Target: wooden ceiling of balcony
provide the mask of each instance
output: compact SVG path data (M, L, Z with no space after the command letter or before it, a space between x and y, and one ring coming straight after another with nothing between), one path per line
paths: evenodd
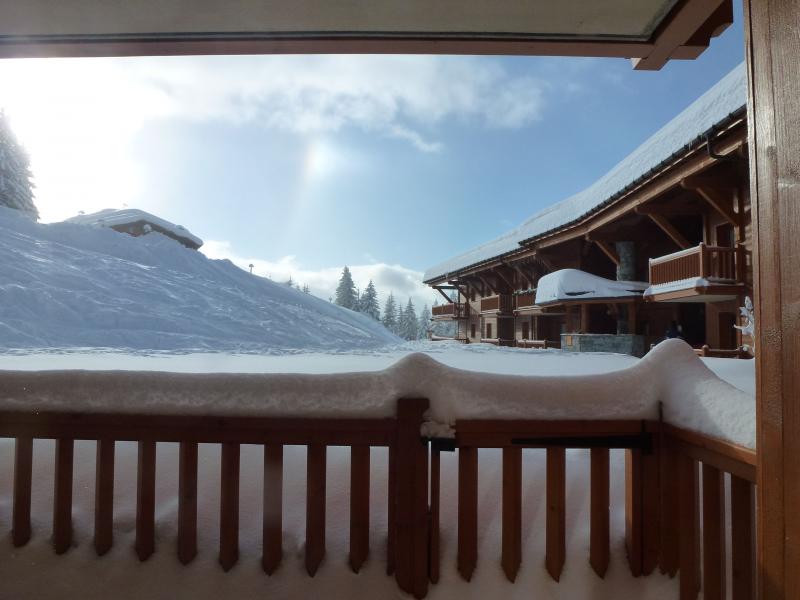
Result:
M26 0L22 2L0 1L0 57L307 53L498 54L631 57L637 69L659 69L670 59L695 59L733 20L731 0L559 0L523 0L501 3L494 0L407 0L399 3L394 0L226 0L138 0L134 2L99 0Z

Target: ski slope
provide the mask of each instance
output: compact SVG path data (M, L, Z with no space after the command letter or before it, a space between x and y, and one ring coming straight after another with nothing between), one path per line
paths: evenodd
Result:
M10 209L0 206L0 350L91 347L136 350L235 352L340 351L378 348L401 341L370 318L264 278L249 274L226 260L212 260L156 232L136 238L109 229L71 223L39 224Z

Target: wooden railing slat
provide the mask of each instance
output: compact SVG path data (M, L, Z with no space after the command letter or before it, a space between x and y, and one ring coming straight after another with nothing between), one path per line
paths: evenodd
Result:
M54 498L53 533L53 545L56 553L60 554L65 552L70 548L72 540L72 522L71 518L72 508L73 464L74 441L70 439L57 439L55 446L55 475Z
M357 573L367 558L369 552L370 496L370 446L352 446L351 452L350 513L350 553L349 560L351 569Z
M642 496L642 455L640 449L630 449L625 451L625 542L630 571L635 578L643 574L642 558L643 541Z
M182 564L188 564L197 556L197 490L198 468L198 445L194 442L182 442L179 447L179 496L178 519L178 558Z
M33 440L29 437L20 437L15 440L14 478L12 528L12 543L17 547L25 545L31 537L31 498L32 476L32 456Z
M653 436L651 450L642 454L642 531L643 535L642 546L642 574L647 575L652 573L658 565L660 553L660 521L661 517L660 502L660 455L661 449L660 436Z
M239 524L239 491L240 469L240 445L231 443L226 443L221 446L220 513L220 542L219 563L225 571L230 570L238 560Z
M142 562L150 557L154 551L155 537L155 483L156 441L139 441L138 447L137 494L136 529L135 551Z
M521 562L521 518L522 496L522 448L503 448L503 478L502 501L502 556L501 561L504 572L509 581L515 581Z
M429 578L431 582L435 584L439 581L441 560L440 551L440 490L441 486L440 471L441 467L440 450L435 447L431 449L430 468L430 560Z
M469 581L476 566L477 558L477 530L478 508L478 449L473 447L460 447L458 451L459 455L458 474L458 547L457 564L459 573L464 580Z
M546 556L545 561L547 571L554 580L558 581L565 562L566 550L565 522L566 506L565 448L547 448L547 471L546 494L547 511L546 524Z
M267 574L272 574L281 562L282 556L282 505L283 483L283 446L267 444L264 448L263 512L263 546L262 567Z
M705 600L724 600L726 596L725 591L726 576L725 565L725 506L724 479L723 475L719 470L712 466L705 464L701 467L703 480L702 491L703 568L703 596Z
M317 571L324 557L325 551L325 520L326 498L326 446L317 444L308 445L307 464L306 534L306 542L305 563L308 574L313 577Z
M97 442L96 453L95 511L94 547L97 554L102 556L111 548L113 541L113 507L115 442L111 440L101 440Z
M698 495L698 463L694 459L681 455L678 459L679 479L679 495L680 565L680 600L695 600L700 590L700 539Z
M754 496L754 487L750 482L735 476L731 474L730 481L731 504L732 586L732 600L753 600L755 591L754 578L755 507Z
M604 577L609 563L609 547L610 537L609 514L610 505L609 492L610 483L609 450L602 448L591 448L590 483L590 563L597 576Z
M394 575L396 564L396 532L397 528L396 521L397 479L396 469L397 467L397 450L395 445L390 445L388 451L388 470L387 495L387 575Z
M662 464L660 495L661 495L661 541L660 568L662 572L672 577L678 572L679 564L679 478L677 466L678 455L670 445L666 444L661 456Z

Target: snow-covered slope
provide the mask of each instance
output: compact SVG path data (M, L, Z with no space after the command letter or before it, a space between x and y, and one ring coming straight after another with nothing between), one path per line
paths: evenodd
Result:
M374 320L315 297L242 271L227 260L212 260L158 233L136 238L108 229L70 223L38 224L9 209L0 206L0 350L26 348L111 347L141 350L285 351L298 350L346 350L378 347L400 341Z

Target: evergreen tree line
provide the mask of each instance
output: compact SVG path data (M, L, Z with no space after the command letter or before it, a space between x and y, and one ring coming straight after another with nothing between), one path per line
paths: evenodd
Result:
M338 284L334 301L339 306L363 313L380 322L390 331L402 338L408 340L414 340L427 339L431 314L426 304L418 314L410 297L404 307L395 300L394 294L390 292L387 298L382 313L379 305L378 294L373 282L370 280L366 288L359 292L354 283L349 268L345 265Z
M35 220L38 219L38 212L33 199L33 187L28 155L13 133L5 113L0 109L0 206L5 206L21 211Z

